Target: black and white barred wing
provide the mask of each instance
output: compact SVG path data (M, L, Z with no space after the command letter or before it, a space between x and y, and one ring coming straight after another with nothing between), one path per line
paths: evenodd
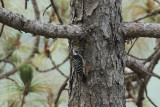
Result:
M84 61L83 63L83 58L79 55L74 55L73 58L73 63L75 72L79 75L82 80L85 80L86 79L85 75L83 71Z

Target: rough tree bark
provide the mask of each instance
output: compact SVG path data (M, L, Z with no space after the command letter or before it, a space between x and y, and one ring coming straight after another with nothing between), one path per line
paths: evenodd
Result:
M72 23L84 26L94 26L90 33L87 37L83 39L79 38L70 42L72 45L70 46L77 45L82 49L82 55L85 61L85 73L87 76L87 82L84 83L79 80L76 75L72 75L74 79L70 78L70 86L69 103L69 107L124 107L125 105L124 77L123 73L125 62L124 40L123 38L122 31L120 27L122 21L121 12L121 0L71 0L71 17Z

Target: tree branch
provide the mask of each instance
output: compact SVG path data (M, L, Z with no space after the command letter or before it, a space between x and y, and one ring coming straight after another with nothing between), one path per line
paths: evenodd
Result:
M67 83L69 79L69 76L63 83L58 92L57 97L54 103L56 106L57 104L59 99L62 92L65 88L67 85Z
M15 67L15 68L8 72L0 75L0 79L6 78L13 74L17 71L19 70L19 68L25 63L20 64L20 65Z
M145 89L146 96L147 98L154 107L158 107L151 99L148 95L148 92L146 88Z
M63 22L59 14L55 5L54 0L50 0L52 6L55 12L60 23L61 24L63 24Z
M13 13L3 8L0 8L0 23L2 23L18 30L21 30L27 33L31 33L34 35L41 35L45 37L52 38L72 38L85 36L88 33L83 28L77 25L55 25L48 23L43 23L39 21L34 20L30 20L22 16L15 13ZM160 38L160 24L150 23L122 23L121 28L124 34L124 39L136 38L141 37Z
M3 0L0 0L1 2L2 7L5 8L5 6Z
M4 62L9 63L14 67L16 67L16 65L12 62L7 59L0 59L0 62Z
M35 14L37 20L40 20L40 13L38 5L37 6L37 1L36 0L32 0L32 2Z
M77 25L55 25L47 23L43 23L39 21L31 20L30 20L26 18L21 15L19 15L15 13L13 13L3 8L0 8L0 22L4 24L14 28L18 30L21 30L27 33L32 33L34 35L42 35L46 37L53 38L69 38L80 37L85 35L85 31L83 31L81 27Z
M52 6L52 4L48 5L50 6L47 6L43 13L43 17L48 8Z
M4 25L3 23L1 29L0 34L0 38L2 34L4 29ZM0 0L1 2L2 7L5 8L5 6L3 0Z
M128 55L127 57L126 66L132 70L133 71L137 73L138 74L140 75L138 76L142 75L140 76L144 76L143 73L147 71L147 67L144 66L141 61L138 60Z
M153 76L159 79L160 79L160 76L156 74L151 72L147 72L148 69L152 69L153 67L152 66L150 67L151 66L148 67L142 64L142 62L130 56L127 56L126 66L136 73L139 75L137 76L144 77L146 75ZM157 63L157 60L154 62Z
M134 38L143 37L156 38L160 38L160 24L152 23L122 23L121 27L124 34L124 38L127 39Z
M3 8L0 8L0 22L4 24L14 28L18 30L21 30L27 33L31 33L35 35L42 35L49 38L72 38L79 37L83 36L87 34L86 31L82 29L83 28L77 25L55 25L47 23L43 23L39 21L31 20L28 19L22 16L15 13L13 13ZM150 23L122 23L121 28L124 34L124 38L126 39L142 37L159 38L160 38L160 24Z
M136 103L138 107L142 107L143 105L143 101L145 89L146 88L149 81L151 77L151 75L150 77L149 75L145 77L145 81L143 81L139 89L139 91L137 99L137 103ZM150 64L147 70L148 73L150 73L154 74L153 71L158 62L160 58L160 45L157 49L156 53L152 56L152 58L150 62Z
M157 10L156 10L150 13L145 16L133 21L133 22L137 22L146 18L156 15L160 13L160 9L159 9Z
M5 25L3 23L1 29L0 34L0 36L1 38L4 28Z
M66 78L68 78L68 76L63 73L59 68L59 66L58 68L51 56L50 54L49 57L53 65L60 74Z
M32 36L36 36L33 50L32 49L31 57L34 56L35 53L38 53L38 48L40 39L40 35L34 35ZM33 8L34 8L35 16L37 20L40 20L40 12L38 7L37 2L36 0L32 0Z
M34 68L35 66L35 69L39 72L40 72L44 73L55 69L58 68L66 62L68 61L69 57L70 56L66 57L66 59L61 63L53 67L46 70L41 70L32 63L31 63Z
M127 53L129 54L131 50L135 44L138 39L139 38L136 38L133 43L129 49Z
M27 9L27 4L29 0L25 0L25 9Z

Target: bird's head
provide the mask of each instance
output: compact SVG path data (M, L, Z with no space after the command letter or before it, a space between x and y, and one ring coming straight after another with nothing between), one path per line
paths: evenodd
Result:
M72 48L73 52L73 55L75 55L79 54L79 47L77 46L73 46L73 50Z

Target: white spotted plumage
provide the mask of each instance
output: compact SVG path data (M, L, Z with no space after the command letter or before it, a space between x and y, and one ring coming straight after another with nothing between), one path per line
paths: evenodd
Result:
M73 47L73 64L75 72L76 72L83 81L87 79L86 78L85 75L83 71L84 63L82 56L80 54L79 48L77 47Z

